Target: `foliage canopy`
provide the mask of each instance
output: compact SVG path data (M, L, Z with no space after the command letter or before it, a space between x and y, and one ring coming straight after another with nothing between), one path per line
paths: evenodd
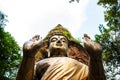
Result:
M95 38L96 36L96 41L100 43L102 45L103 49L103 57L105 64L104 63L105 67L106 73L108 79L111 80L116 80L114 79L118 78L118 76L120 73L120 48L119 50L120 46L120 7L119 9L120 5L119 6L120 2L117 0L99 0L98 3L98 5L102 6L105 8L104 15L106 24L107 22L107 27L105 27L105 26L101 24L99 25L99 29L101 33L100 35L96 35ZM119 78L120 80L120 77Z
M20 50L20 48L17 43L14 39L9 32L5 32L4 30L5 22L7 21L6 19L6 15L4 15L1 11L0 14L0 80L13 80L15 78L19 63L21 59Z

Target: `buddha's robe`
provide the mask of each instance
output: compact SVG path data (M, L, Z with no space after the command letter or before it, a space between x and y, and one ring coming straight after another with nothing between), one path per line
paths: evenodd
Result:
M54 57L52 58L47 58L40 61L36 63L35 68L35 75L38 76L36 77L41 76L39 79L40 80L87 80L88 78L88 71L89 73L88 68L88 66L76 60L66 57ZM43 72L43 75L42 73L40 72ZM42 74L42 76L40 75Z

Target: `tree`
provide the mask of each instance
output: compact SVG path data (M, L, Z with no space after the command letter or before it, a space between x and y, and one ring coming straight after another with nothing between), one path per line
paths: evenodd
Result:
M78 4L80 0L70 0L69 2L72 3L70 2L75 2L76 1Z
M106 72L106 75L109 80L111 80L120 79L120 75L119 77L120 71L120 62L119 64L120 58L120 48L119 50L120 46L120 0L98 0L98 5L103 6L105 9L104 13L105 17L105 22L107 23L107 27L101 24L99 26L99 30L101 33L99 36L98 33L95 37L96 41L102 45L103 49L103 56L104 64ZM80 0L70 0L70 2L80 2Z
M9 32L5 32L4 29L4 28L6 24L5 24L7 21L7 16L5 15L0 11L0 80L13 80L15 78L17 69L18 69L18 66L21 59L20 50L20 48L17 43L14 39Z
M103 56L104 62L106 73L107 78L110 80L115 80L119 78L120 80L120 75L119 77L120 71L120 48L119 50L120 46L120 15L119 17L120 13L120 8L119 10L120 5L120 1L116 0L99 0L98 3L98 5L103 6L105 9L104 14L105 18L105 22L107 23L106 27L102 25L99 26L99 29L101 33L100 35L96 35L95 37L97 42L98 42L102 45L103 49Z

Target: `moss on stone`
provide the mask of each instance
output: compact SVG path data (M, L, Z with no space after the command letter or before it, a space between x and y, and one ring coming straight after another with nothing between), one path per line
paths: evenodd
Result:
M80 44L80 41L72 37L71 33L65 28L61 25L59 24L54 28L52 29L44 39L43 42L46 43L47 42L48 43L49 38L54 35L58 34L59 35L63 35L70 41L76 42L76 43Z

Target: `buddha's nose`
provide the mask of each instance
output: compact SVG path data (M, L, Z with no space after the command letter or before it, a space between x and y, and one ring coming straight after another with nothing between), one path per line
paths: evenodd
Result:
M60 40L58 40L56 45L58 46L62 46L62 44Z
M58 39L57 43L61 43L60 39L59 41Z

